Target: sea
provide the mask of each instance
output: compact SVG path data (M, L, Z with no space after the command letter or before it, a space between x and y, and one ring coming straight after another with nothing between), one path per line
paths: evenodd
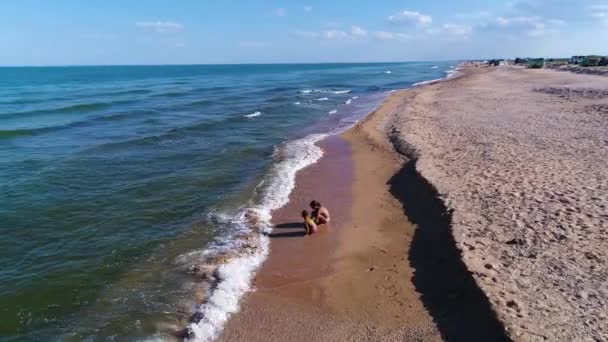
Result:
M5 341L170 340L179 335L206 342L217 337L227 319L239 309L239 300L250 290L253 276L272 246L268 238L272 211L286 204L293 188L297 171L317 161L324 152L314 143L345 130L374 110L390 92L452 75L458 61L393 63L337 64L21 67L0 67L0 339Z

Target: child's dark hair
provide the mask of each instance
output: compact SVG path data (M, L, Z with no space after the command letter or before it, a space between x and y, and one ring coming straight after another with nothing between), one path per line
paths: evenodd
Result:
M310 206L313 208L317 208L321 206L321 203L315 200L313 200L310 202Z
M307 210L303 210L302 213L301 212L303 218L307 218L309 215L308 211Z

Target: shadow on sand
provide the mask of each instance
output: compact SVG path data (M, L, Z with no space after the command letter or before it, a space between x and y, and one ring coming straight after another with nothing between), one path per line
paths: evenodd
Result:
M267 235L271 238L276 238L297 237L301 237L306 236L305 228L302 222L292 222L288 223L277 224L273 227L273 231ZM289 231L285 231L275 232L274 229L279 229L283 230L290 229Z
M302 237L306 236L306 235L305 231L290 231L288 232L276 232L278 233L273 232L268 234L269 237L272 238L278 238L297 237Z
M291 222L289 223L284 223L275 225L274 228L304 228L304 226L303 222Z
M411 222L417 225L410 250L409 261L415 271L412 280L425 306L435 321L444 340L449 341L510 341L505 332L504 327L493 311L487 298L477 285L461 259L461 254L452 235L451 224L451 212L447 211L442 201L438 198L436 189L422 177L418 173L415 168L415 161L410 161L389 181L390 191L402 204L404 212Z

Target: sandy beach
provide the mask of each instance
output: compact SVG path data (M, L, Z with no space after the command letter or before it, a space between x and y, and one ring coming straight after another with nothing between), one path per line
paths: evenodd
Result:
M297 185L290 197L290 203L272 215L277 227L272 234L272 253L256 276L255 291L247 296L242 305L243 310L229 321L220 340L230 341L241 340L255 341L282 340L302 341L307 340L337 341L342 340L374 341L381 340L441 340L439 333L410 281L413 272L408 262L407 247L413 236L414 228L405 217L401 205L390 193L386 180L397 170L404 160L392 151L388 140L374 141L358 128L345 134L328 138L321 145L325 152L324 157L317 163L299 172L296 179ZM332 222L315 235L304 237L298 213L315 197L332 210ZM372 127L381 116L372 116L369 120Z
M608 225L607 204L608 166L607 132L608 78L547 70L470 68L465 77L412 90L406 96L405 105L390 118L390 134L398 150L415 161L415 172L433 185L451 215L452 235L457 249L462 250L462 259L514 341L607 341L608 283L606 229Z
M606 113L608 93L608 77L506 67L494 69L465 66L460 77L391 94L379 109L346 133L323 141L324 158L299 173L289 205L275 212L271 255L256 276L255 289L242 303L242 310L229 321L220 340L229 341L302 340L487 341L606 341L608 291L606 253L608 159ZM304 237L298 225L300 212L314 196L328 206L335 216L330 225L314 236Z

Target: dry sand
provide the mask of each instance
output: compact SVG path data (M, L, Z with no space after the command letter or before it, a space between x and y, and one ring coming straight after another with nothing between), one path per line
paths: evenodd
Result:
M455 246L463 252L462 259L515 341L608 341L608 242L608 77L542 70L507 68L468 68L464 77L396 94L402 101L402 107L390 116L387 130L398 150L414 161L412 173L429 182L439 194L451 217Z

